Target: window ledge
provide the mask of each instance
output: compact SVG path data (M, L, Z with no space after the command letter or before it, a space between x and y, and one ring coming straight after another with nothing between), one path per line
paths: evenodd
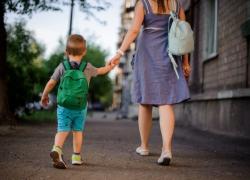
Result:
M226 90L224 90L216 92L203 93L192 95L191 100L192 101L198 101L215 100L229 99L242 98L250 98L250 88L244 88L244 89Z
M218 53L216 52L214 53L213 53L205 57L203 60L204 63L209 61L212 60L216 59L218 57Z

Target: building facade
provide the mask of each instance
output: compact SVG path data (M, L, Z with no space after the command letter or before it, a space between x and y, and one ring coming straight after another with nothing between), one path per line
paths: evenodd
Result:
M246 0L180 0L186 11L187 19L193 27L195 40L195 50L190 56L190 63L192 67L192 72L188 83L190 88L191 96L190 101L181 104L175 105L176 118L177 122L198 128L199 129L215 133L241 137L250 137L250 42L250 1ZM125 0L122 16L122 27L120 32L121 42L131 23L133 15L132 13L134 4L131 0ZM130 63L131 57L134 51L134 44L131 49L127 52L122 61L121 69L123 70L123 79L128 78L131 83L131 68ZM136 107L128 104L127 112L132 116L136 115ZM129 90L131 84L127 83L123 83L123 93ZM132 96L125 95L128 99Z
M191 94L191 99L189 102L177 105L175 109L177 120L200 129L222 134L234 136L250 137L250 68L249 46L250 24L250 1L246 0L192 0L191 6L188 15L194 30L195 38L195 50L191 57L192 72L189 83Z
M117 118L128 118L131 111L132 110L129 110L134 108L131 102L131 95L132 75L132 71L131 62L135 49L135 43L131 43L130 47L125 53L125 54L121 59L121 61L119 65L115 79L115 83L114 88L115 89L114 96L114 102L120 102L118 103L112 103L117 105L115 107L119 107L118 114ZM121 24L119 32L119 40L117 44L118 49L120 47L123 39L130 27L134 16L134 9L136 1L137 0L125 0L122 7L121 20Z

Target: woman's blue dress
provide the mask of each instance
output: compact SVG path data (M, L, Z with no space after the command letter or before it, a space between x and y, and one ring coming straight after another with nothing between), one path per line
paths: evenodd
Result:
M137 41L137 45L136 52L134 58L132 94L132 100L134 103L145 104L157 105L174 104L182 102L190 98L188 86L182 70L182 63L180 57L174 57L178 65L177 71L180 77L178 80L174 71L173 66L168 55L167 51L168 41L168 33L169 19L170 15L166 14L154 14L148 0L142 0L146 13L144 19L143 28Z

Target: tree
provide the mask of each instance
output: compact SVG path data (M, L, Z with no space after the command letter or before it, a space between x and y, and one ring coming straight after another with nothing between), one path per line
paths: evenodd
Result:
M24 0L1 0L0 3L0 124L9 123L12 118L12 112L10 111L10 107L8 99L7 80L6 74L7 74L6 58L7 56L7 37L5 23L4 21L6 12L13 12L19 14L26 14L30 15L35 12L40 11L56 10L60 10L60 3L67 5L66 1L54 0L28 0L30 1ZM87 0L78 0L78 4L79 3L82 10L90 15L94 14L89 10L91 9L102 10L103 4L100 5L101 0L96 0L97 5L93 5L93 0L90 4Z
M10 116L8 100L7 92L6 79L6 52L7 46L6 48L7 43L6 36L6 31L4 21L5 7L5 3L6 2L2 1L0 3L0 121L1 125L4 121L4 118L7 117L6 121L9 123L11 122Z
M7 63L6 67L8 71L7 77L8 95L8 100L13 103L9 104L11 112L13 112L18 108L23 106L27 103L36 100L37 102L39 92L41 92L41 85L45 81L47 73L43 63L42 55L44 51L44 47L36 41L34 37L32 32L25 29L25 25L26 25L24 21L21 21L7 26Z
M102 11L106 8L110 6L110 3L109 3L105 1L96 0L95 3L92 0L92 4L89 3L84 0L70 0L71 2L67 4L70 5L70 14L69 29L68 34L69 36L72 32L73 17L75 2L78 2L80 5L81 10L97 20L98 21L103 24L105 24L105 21L101 21L100 19L96 17L92 10Z
M89 89L89 93L90 101L93 102L99 102L103 105L107 107L107 106L111 105L112 101L112 97L113 93L112 88L112 81L108 76L107 74L105 75L96 77L92 79L90 85ZM86 53L85 59L89 62L96 67L100 67L105 66L105 59L107 55L107 53L98 46L94 44L89 43L88 48L87 55Z

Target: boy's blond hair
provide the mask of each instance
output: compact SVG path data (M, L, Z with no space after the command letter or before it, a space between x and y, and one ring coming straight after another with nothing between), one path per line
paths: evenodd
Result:
M86 41L83 36L82 36L78 34L73 34L69 36L67 41L66 50L67 55L70 55L77 56L81 55L85 52L86 48Z

